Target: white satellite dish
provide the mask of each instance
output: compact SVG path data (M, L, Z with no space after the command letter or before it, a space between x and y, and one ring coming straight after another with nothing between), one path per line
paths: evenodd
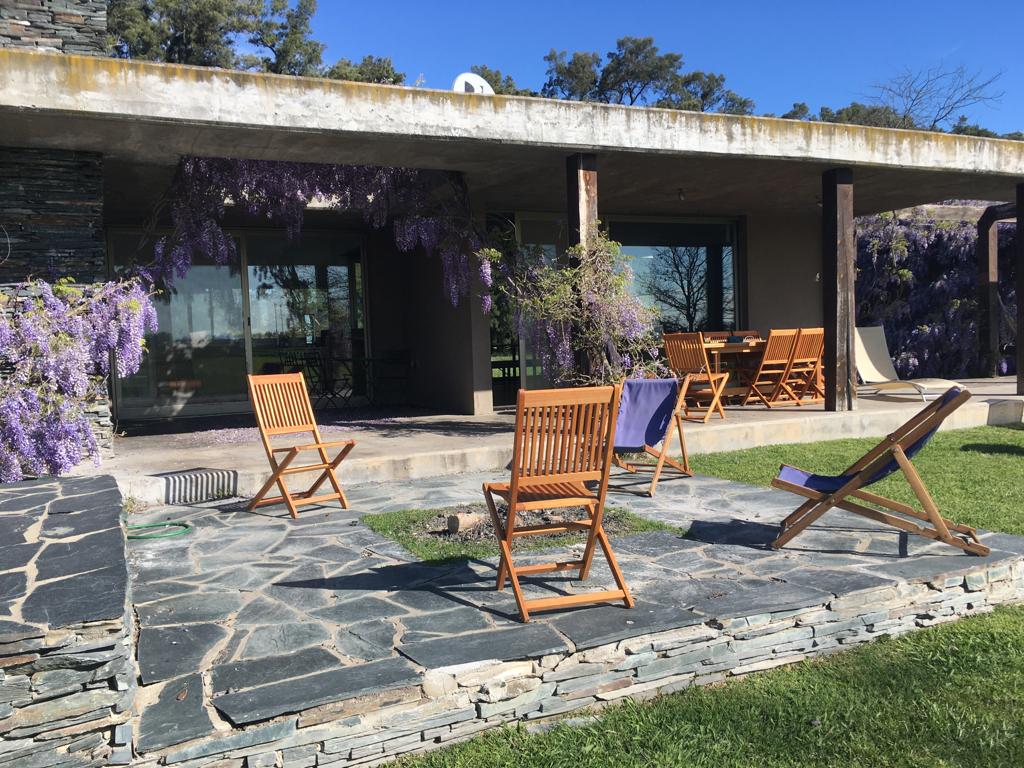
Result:
M464 72L456 77L452 86L452 90L457 92L483 94L484 95L494 95L494 91L490 84L480 76L471 72Z

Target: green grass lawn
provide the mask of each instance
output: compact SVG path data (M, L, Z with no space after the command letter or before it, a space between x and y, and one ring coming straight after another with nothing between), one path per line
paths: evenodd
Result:
M507 727L454 747L401 762L402 768L513 768L566 768L618 766L706 766L710 768L789 768L833 766L845 768L981 766L1024 766L1024 608L1013 608L859 647L846 653L756 675L720 686L691 689L644 703L628 702L602 712L598 721L582 726L557 726L550 732L534 736L517 727Z
M1016 534L1024 534L1024 431L1021 426L987 426L937 433L930 443L914 458L914 462L944 516L959 523ZM840 440L805 444L769 446L732 452L693 456L690 463L695 472L762 486L768 485L782 463L823 474L838 474L877 443L877 438ZM901 473L897 473L871 488L884 495L917 506L916 499ZM800 500L793 495L794 509Z
M446 562L467 559L478 559L498 556L499 550L493 535L477 540L469 541L443 536L426 535L431 528L430 523L441 510L435 509L422 510L415 509L365 515L362 520L370 529L399 543L423 561ZM606 507L603 523L604 528L612 535L626 535L651 531L682 531L659 522L643 518L618 507ZM514 543L514 551L534 551L566 547L586 541L584 532L570 534L518 538Z

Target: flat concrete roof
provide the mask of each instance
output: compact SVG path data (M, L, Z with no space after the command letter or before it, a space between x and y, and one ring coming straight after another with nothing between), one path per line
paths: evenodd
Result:
M563 156L574 151L598 153L602 206L619 213L726 215L760 210L812 214L820 192L820 172L832 166L854 167L858 214L950 198L1011 199L1016 180L1024 180L1024 143L937 133L506 96L484 96L418 88L375 85L93 57L0 49L0 145L96 150L129 164L170 165L182 154L439 168L463 171L491 207L560 208L564 201ZM553 184L537 184L549 174Z

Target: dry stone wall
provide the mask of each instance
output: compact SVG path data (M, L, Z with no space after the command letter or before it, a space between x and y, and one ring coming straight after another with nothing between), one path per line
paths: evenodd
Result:
M104 55L106 51L106 0L4 0L0 5L0 47L18 47L75 54Z

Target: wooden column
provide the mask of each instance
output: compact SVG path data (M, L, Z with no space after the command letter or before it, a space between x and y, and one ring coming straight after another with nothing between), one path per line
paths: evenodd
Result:
M853 337L855 322L855 273L856 243L853 198L853 175L850 169L840 168L824 172L822 179L822 281L825 339L823 364L825 385L825 410L830 411L846 411L856 409L856 370Z
M567 225L569 244L573 245L588 242L597 231L598 221L597 164L596 155L589 153L578 153L567 157Z
M707 330L724 330L724 308L723 304L724 292L723 245L713 245L706 248L706 286Z
M1015 281L1017 308L1016 318L1017 332L1016 340L1017 394L1024 395L1024 339L1022 335L1024 331L1024 183L1019 183L1016 188L1016 219L1017 225L1015 240Z
M998 268L998 215L993 207L986 210L977 223L977 242L976 246L979 282L978 287L978 370L980 376L995 377L998 372L1000 313L998 290L999 273Z

